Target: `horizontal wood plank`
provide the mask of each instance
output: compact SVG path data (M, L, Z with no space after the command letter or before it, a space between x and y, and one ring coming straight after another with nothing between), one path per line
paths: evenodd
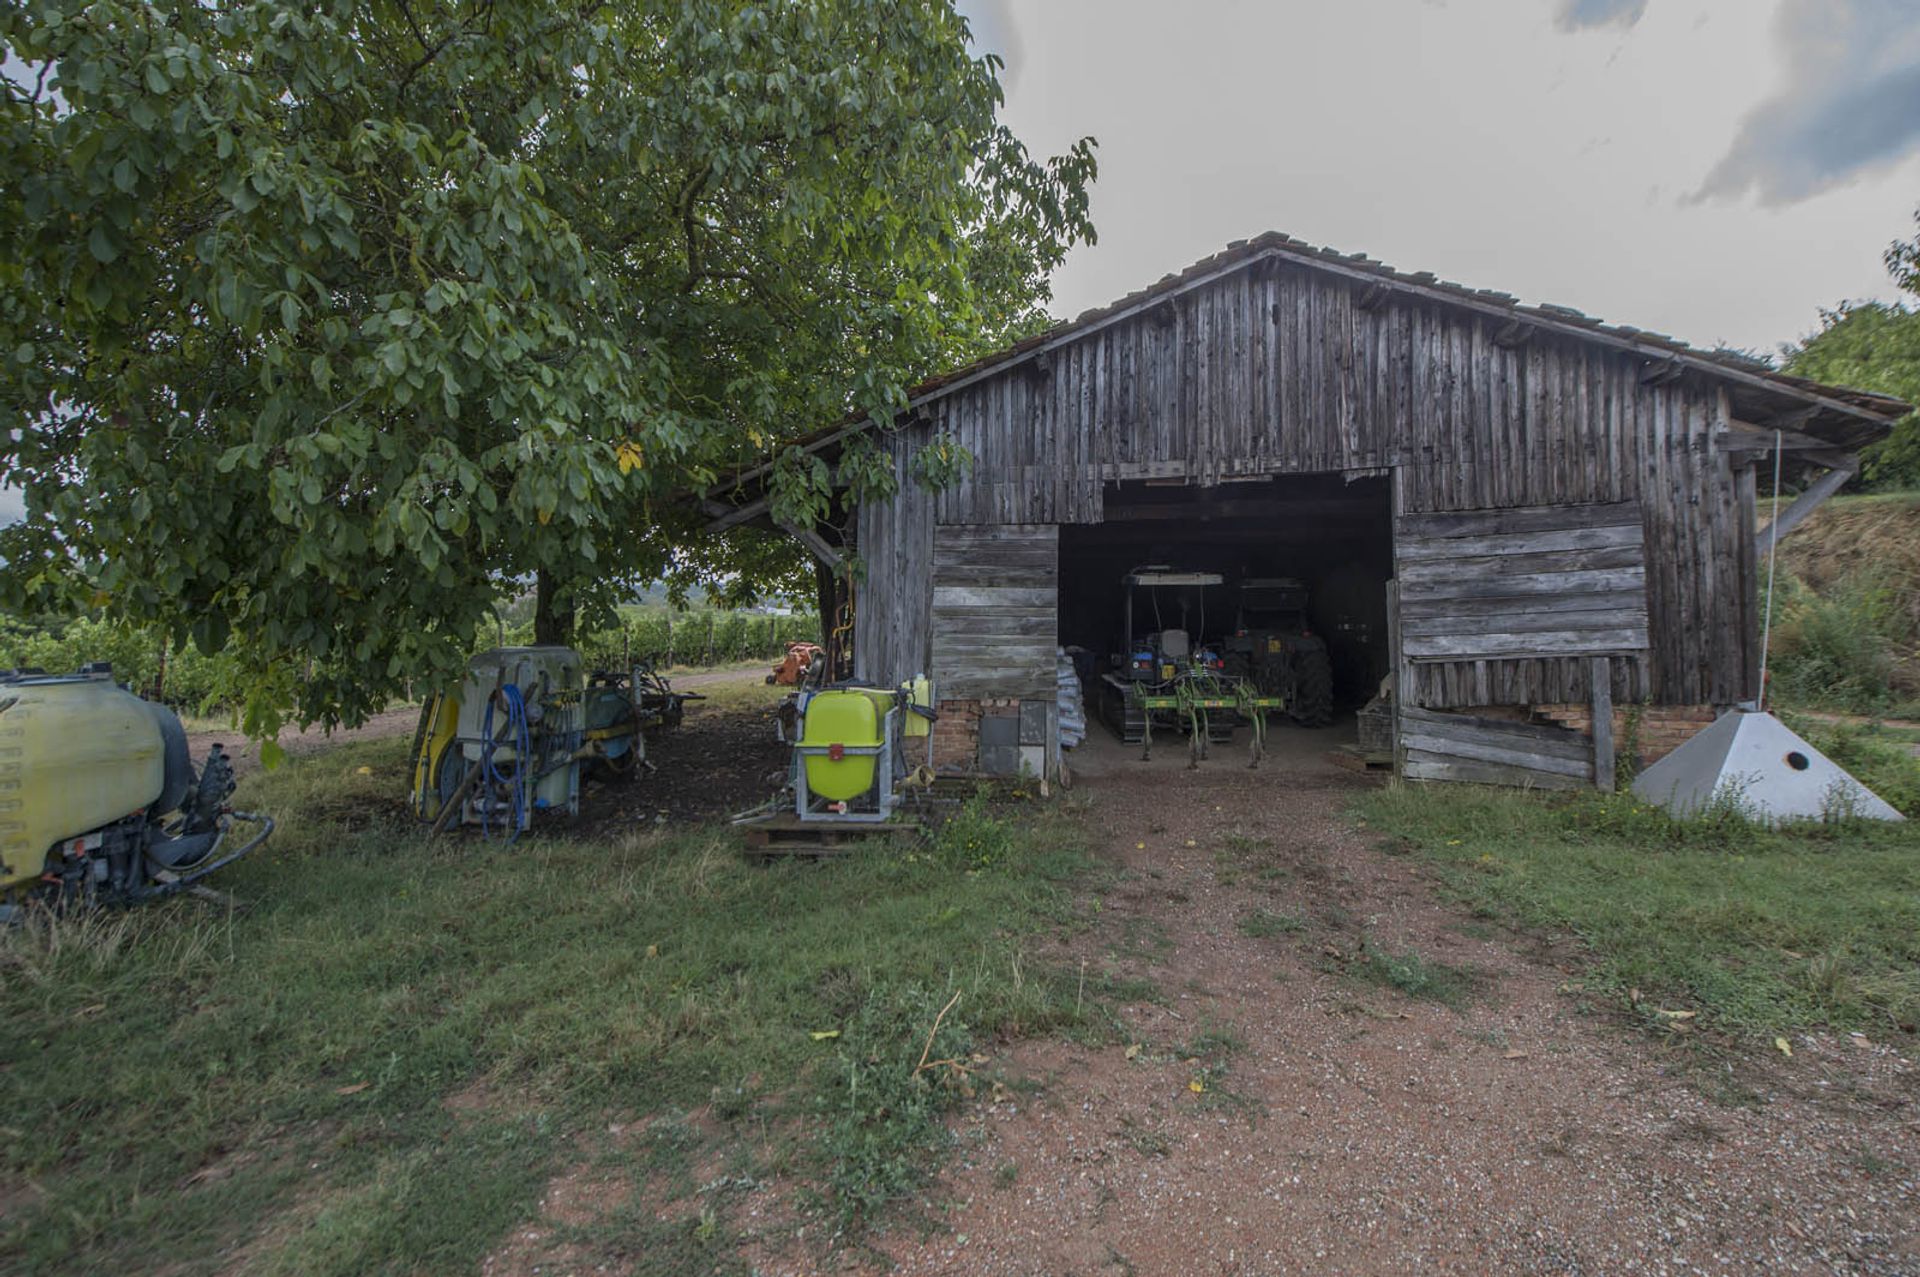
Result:
M1443 731L1448 730L1502 734L1536 741L1549 746L1562 742L1584 740L1583 735L1561 727L1459 713L1445 713L1409 706L1400 706L1399 715L1406 723L1421 724Z
M1402 617L1408 621L1458 617L1463 619L1548 614L1548 604L1539 596L1509 596L1475 599L1440 598L1407 601L1402 608ZM1601 591L1554 597L1551 601L1550 615L1585 612L1612 612L1636 616L1646 610L1645 590L1631 589L1620 591Z
M1550 531L1576 527L1641 526L1642 518L1638 501L1516 508L1431 514L1400 515L1395 522L1396 538L1413 539L1430 537L1455 538L1495 534Z
M1640 525L1636 522L1629 525L1569 528L1518 533L1416 538L1404 534L1396 553L1400 563L1479 556L1495 557L1597 549L1638 548L1644 543Z
M1591 778L1591 757L1570 760L1491 741L1462 741L1428 736L1416 731L1405 731L1400 742L1410 755L1425 753L1437 759L1461 759L1499 764L1582 779Z
M1405 583L1423 583L1463 578L1506 577L1579 570L1628 568L1644 564L1644 548L1636 545L1501 555L1482 555L1403 561L1397 566L1398 579Z
M1638 652L1649 647L1647 627L1634 628L1569 629L1529 633L1460 634L1404 638L1404 655L1413 660L1441 660L1551 657Z
M937 616L943 607L996 607L1008 609L1055 609L1058 597L1057 588L1050 584L1044 587L1009 587L952 586L945 584L943 578L937 576L933 594L933 609Z
M1571 777L1525 769L1450 758L1416 757L1410 754L1403 763L1402 775L1410 780L1484 784L1518 788L1569 790L1584 788L1584 783Z
M1645 587L1645 567L1632 567L1536 573L1521 575L1401 583L1403 597L1415 600L1447 598L1493 598L1624 591Z

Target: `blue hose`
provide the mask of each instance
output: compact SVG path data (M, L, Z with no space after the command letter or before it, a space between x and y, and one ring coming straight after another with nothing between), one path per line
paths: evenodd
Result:
M499 689L507 707L508 727L516 757L511 772L504 772L494 763L497 746L493 728L495 699L488 699L482 725L483 753L481 762L488 785L487 799L481 805L483 837L491 837L490 818L498 786L510 786L511 802L511 819L505 831L506 841L513 842L521 828L526 811L531 745L525 702L521 691L516 684L506 683Z

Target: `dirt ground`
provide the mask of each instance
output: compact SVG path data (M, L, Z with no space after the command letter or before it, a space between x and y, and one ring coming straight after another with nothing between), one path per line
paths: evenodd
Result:
M726 690L723 702L691 701L681 728L649 733L646 748L655 770L631 780L587 783L579 833L588 837L604 828L646 822L697 820L723 817L760 803L768 794L767 774L784 768L787 750L775 738L771 709L784 690L764 685L765 664L669 676L675 691ZM418 726L419 706L402 704L375 715L359 727L337 731L287 729L277 738L290 757L306 756L342 743L411 736ZM240 776L260 768L259 747L237 730L200 729L188 732L190 754L198 767L215 743L223 744Z
M1579 1006L1572 948L1489 930L1440 900L1426 876L1343 813L1357 787L1377 782L1325 762L1326 734L1283 732L1263 770L1250 773L1233 750L1193 772L1172 748L1149 765L1098 732L1078 754L1077 781L1119 880L1099 903L1098 926L1051 957L1150 982L1158 997L1125 1007L1126 1043L1097 1048L1040 1040L1005 1047L997 1066L1040 1087L966 1112L955 1125L964 1150L925 1205L943 1229L925 1237L900 1228L882 1244L900 1274L1635 1273L1920 1273L1920 1073L1899 1049L1863 1038L1795 1037L1792 1058L1716 1059L1689 1045L1662 1044ZM1473 971L1475 991L1457 1010L1358 979L1362 939ZM1253 936L1241 925L1259 909L1300 929Z
M763 669L683 676L670 680L675 691L726 688L724 699L689 702L680 728L648 734L646 755L654 770L637 778L589 784L583 795L583 837L600 828L614 830L639 824L723 820L766 800L784 777L790 752L775 736L774 708L788 689L765 686Z

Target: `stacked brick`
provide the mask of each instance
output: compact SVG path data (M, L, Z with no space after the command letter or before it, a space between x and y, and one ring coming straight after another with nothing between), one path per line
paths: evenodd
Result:
M972 772L975 768L978 754L979 724L984 709L981 700L941 700L936 707L937 718L932 728L933 765L938 772Z
M1638 726L1632 738L1627 734L1631 710L1616 706L1613 731L1616 751L1637 748L1641 765L1649 765L1670 753L1714 721L1717 715L1711 706L1688 706L1666 707L1647 706L1638 709ZM1576 704L1535 705L1534 716L1591 736L1592 722L1590 706Z

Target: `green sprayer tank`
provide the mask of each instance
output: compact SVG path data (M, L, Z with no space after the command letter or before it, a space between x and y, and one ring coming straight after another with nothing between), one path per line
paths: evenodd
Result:
M34 671L0 671L0 921L24 898L35 897L50 903L128 903L174 893L259 845L273 827L267 818L233 812L227 803L235 784L223 747L214 744L197 776L179 720L168 707L142 700L114 682L110 666L94 665L72 675L50 676ZM235 850L224 845L234 819L259 827L259 835Z

